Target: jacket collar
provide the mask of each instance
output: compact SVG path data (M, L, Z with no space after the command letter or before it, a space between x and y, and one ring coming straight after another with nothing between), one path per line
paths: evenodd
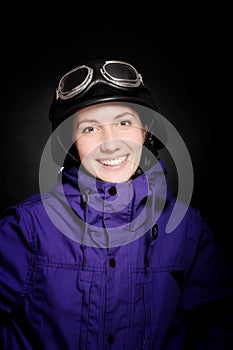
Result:
M78 169L74 167L67 171L63 169L61 183L51 191L60 201L67 203L74 213L80 218L84 225L84 235L87 245L91 245L89 239L94 240L95 244L97 240L99 245L106 247L106 244L113 246L117 246L128 243L140 237L154 225L161 213L167 201L171 200L171 194L166 179L167 170L165 165L162 161L158 161L153 167L130 181L123 183L110 183L97 180ZM106 234L103 241L103 227ZM106 243L106 236L108 242Z

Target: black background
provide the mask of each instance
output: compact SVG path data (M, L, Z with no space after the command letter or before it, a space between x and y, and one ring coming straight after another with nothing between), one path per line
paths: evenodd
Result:
M68 70L85 60L100 58L125 60L135 65L143 75L144 79L151 87L160 109L161 114L171 121L182 137L190 153L194 170L194 188L192 203L199 208L208 221L217 239L232 263L231 235L231 206L227 203L231 188L230 153L230 140L227 136L230 125L230 112L226 106L230 95L227 91L230 79L230 53L231 39L228 15L229 9L222 7L184 6L170 8L165 4L165 9L158 9L155 2L153 7L131 6L126 10L123 4L117 3L109 10L107 5L95 8L91 5L80 7L78 3L74 6L70 3L65 4L59 9L54 7L50 12L45 5L34 3L31 8L14 7L2 11L1 34L1 133L0 211L38 191L38 171L41 154L51 131L48 119L48 111L58 78Z

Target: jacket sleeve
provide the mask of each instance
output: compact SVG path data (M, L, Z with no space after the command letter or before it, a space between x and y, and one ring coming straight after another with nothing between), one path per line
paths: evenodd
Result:
M15 306L20 300L26 284L29 272L29 268L33 255L32 242L28 233L27 224L19 210L19 209L12 207L5 211L0 218L0 315L10 315L12 312Z
M193 246L196 246L191 265L186 277L183 298L183 303L185 319L188 349L208 350L233 349L233 284L232 269L227 261L221 248L217 243L208 225L204 219L199 216L199 223L194 225L193 234L192 233Z

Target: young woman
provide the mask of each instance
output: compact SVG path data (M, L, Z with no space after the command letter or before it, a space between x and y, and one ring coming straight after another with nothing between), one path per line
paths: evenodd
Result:
M158 150L169 143L169 135L148 89L136 69L127 62L98 60L87 62L66 73L59 82L50 111L50 118L52 125L51 148L53 160L62 168L57 182L48 193L35 195L18 204L7 209L1 217L0 228L0 246L1 254L0 277L1 349L17 350L48 349L128 350L145 349L162 350L199 349L230 349L232 345L232 276L206 222L198 210L187 203L174 199L166 179L166 165L158 158ZM174 210L177 221L168 235L167 224Z

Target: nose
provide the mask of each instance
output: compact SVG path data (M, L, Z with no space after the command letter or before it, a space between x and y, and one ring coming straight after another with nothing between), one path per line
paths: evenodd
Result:
M102 126L102 142L100 147L102 152L109 153L111 153L115 151L120 149L122 144L122 141L117 134L117 132L118 131L114 130L114 124L104 124L106 125Z

